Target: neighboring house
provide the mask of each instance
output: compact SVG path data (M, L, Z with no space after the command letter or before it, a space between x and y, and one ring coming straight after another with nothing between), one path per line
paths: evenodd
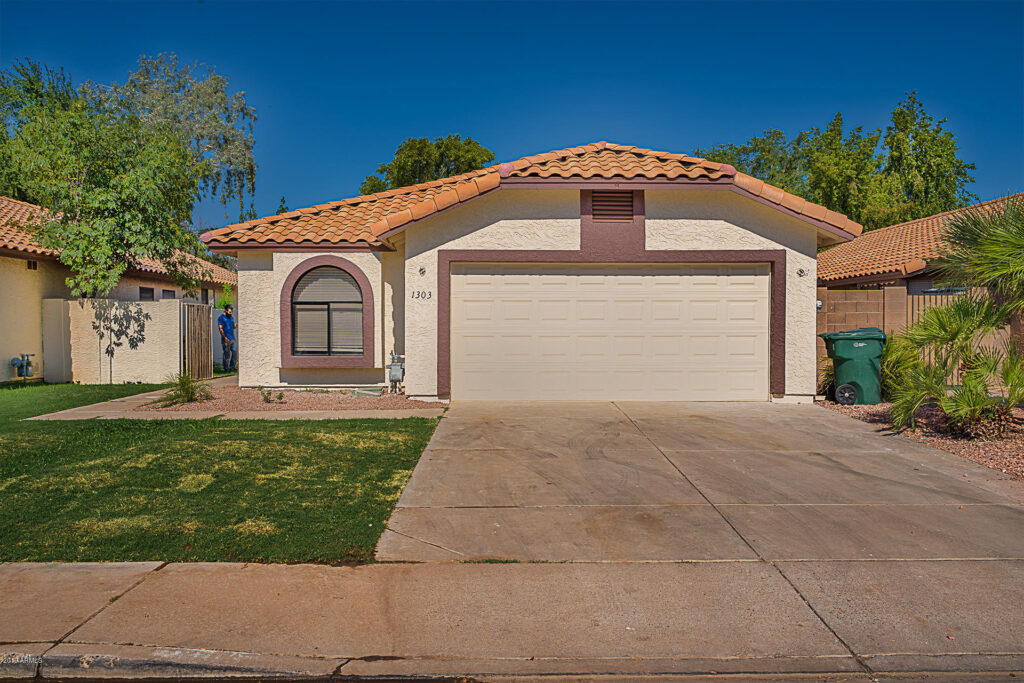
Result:
M34 214L45 211L38 206L0 196L0 347L0 361L6 369L0 371L0 381L15 379L14 369L9 365L9 359L22 353L34 354L35 377L43 377L43 299L71 298L65 281L70 272L58 259L58 251L42 247L33 242L31 234L22 228ZM184 295L183 289L172 281L165 268L155 261L145 259L138 269L127 271L107 298L119 301L157 301L170 298L181 299ZM207 277L198 296L188 299L214 304L226 285L237 286L237 275L224 268L202 261Z
M909 294L918 294L937 289L934 270L942 245L942 235L947 219L967 209L958 209L923 218L865 232L856 239L823 251L818 258L818 280L820 285L832 289L875 289L889 285L905 285ZM980 203L967 208L988 211L1000 202L1003 198Z
M878 327L889 333L898 332L917 320L924 311L931 307L944 304L956 296L957 290L947 290L938 286L935 270L942 247L942 235L947 219L967 209L962 208L907 222L869 231L854 239L825 250L818 255L818 276L820 309L818 316L818 332L832 332L864 327ZM978 203L972 207L984 211L993 209L1002 199ZM825 356L824 343L818 342L818 357ZM991 339L998 341L1003 338L1001 333Z
M210 231L201 237L212 250L238 256L241 382L243 386L384 385L389 351L406 356L405 390L411 396L471 399L810 400L815 392L815 306L817 249L854 238L862 227L846 218L723 165L687 156L601 142L537 155L446 179L325 204Z

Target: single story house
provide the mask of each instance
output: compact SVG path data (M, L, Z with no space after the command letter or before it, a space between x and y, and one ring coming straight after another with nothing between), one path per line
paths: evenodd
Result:
M815 307L817 249L856 238L862 227L845 217L720 164L684 155L601 142L522 158L450 178L324 204L209 231L201 237L212 250L238 256L241 385L282 387L382 385L390 351L405 355L405 393L414 397L486 400L812 400L815 392Z
M905 286L909 295L938 290L935 274L936 261L941 251L944 226L949 218L970 208L986 211L1004 200L1001 198L866 232L855 239L823 251L818 258L818 281L820 286L832 289L877 289L891 285Z
M16 372L8 360L23 353L33 354L34 377L44 377L44 342L43 299L69 299L70 293L65 283L69 270L58 259L59 251L39 246L33 241L32 235L23 228L35 214L46 211L39 206L0 196L0 327L0 361L5 369L0 369L0 382L16 379ZM127 271L107 298L118 301L153 301L184 298L183 289L171 280L166 269L156 261L144 260L137 269ZM203 288L193 300L215 304L225 285L238 286L236 273L201 260L200 265L207 274Z

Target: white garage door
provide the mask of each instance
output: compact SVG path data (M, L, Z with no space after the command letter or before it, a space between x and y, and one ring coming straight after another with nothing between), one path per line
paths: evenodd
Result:
M769 265L679 265L452 264L451 323L452 399L474 400L767 400L769 396Z

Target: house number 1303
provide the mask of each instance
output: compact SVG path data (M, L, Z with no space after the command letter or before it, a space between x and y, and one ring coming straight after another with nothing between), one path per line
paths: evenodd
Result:
M411 294L411 299L419 299L428 300L432 298L432 292L428 290L414 290Z

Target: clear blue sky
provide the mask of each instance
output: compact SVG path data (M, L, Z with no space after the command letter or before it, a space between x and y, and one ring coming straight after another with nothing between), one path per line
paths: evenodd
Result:
M961 157L978 165L973 191L983 199L1024 189L1024 2L691 2L469 2L437 3L221 2L0 2L0 60L28 57L67 68L77 82L123 80L142 53L176 52L183 61L205 61L230 79L256 109L257 212L270 215L283 194L292 209L355 195L360 182L407 136L472 135L505 160L602 139L683 153L719 142L741 141L772 126L792 134L813 125L822 126L839 110L850 125L884 126L893 107L906 91L916 90L931 115L945 119L962 146ZM219 206L204 206L199 214L207 226L231 222Z

